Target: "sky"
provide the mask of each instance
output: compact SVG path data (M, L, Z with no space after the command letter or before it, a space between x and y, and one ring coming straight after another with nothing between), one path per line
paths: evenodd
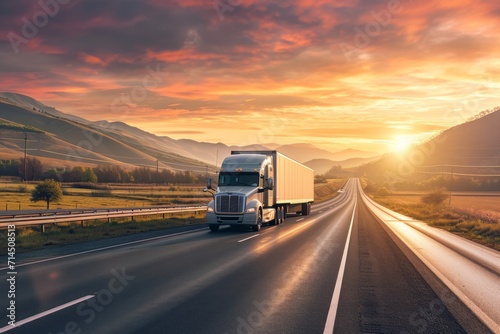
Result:
M289 1L219 0L40 0L1 0L0 5L0 90L28 95L59 110L92 120L121 121L159 135L232 145L309 143L331 151L349 148L378 152L402 150L410 144L422 141L483 111L500 105L500 1L419 1L415 0L335 1L317 0Z

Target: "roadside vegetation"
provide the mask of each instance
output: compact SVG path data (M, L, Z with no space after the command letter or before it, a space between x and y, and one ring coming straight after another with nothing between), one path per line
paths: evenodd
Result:
M55 205L51 205L52 209L60 208L65 209L100 208L137 207L159 205L206 204L211 197L208 193L202 193L203 185L163 185L159 186L151 185L101 184L67 183L62 185L63 196ZM33 191L38 183L3 183L0 192L0 210L38 210L45 209L47 205L42 202L35 202L31 201Z
M448 231L489 247L500 251L500 201L496 210L476 208L472 208L465 205L451 205L450 194L446 189L439 188L425 192L418 196L400 196L389 191L386 186L374 184L364 180L364 190L369 195L378 203L394 211L427 223L432 226L444 229Z
M174 213L164 219L159 217L136 217L133 221L129 218L114 218L110 223L106 220L98 220L80 223L46 224L44 233L41 233L40 226L18 227L16 236L17 250L22 251L31 250L40 248L108 238L144 232L205 223L205 213L186 213ZM70 184L63 188L64 196L57 204L57 208L91 208L145 206L160 204L188 204L199 205L207 204L211 197L202 191L202 186L185 185L181 186L157 186L95 185L91 187L80 184ZM0 193L2 204L9 201L6 206L17 210L18 206L24 209L44 209L46 204L37 204L30 201L31 197L30 193L36 188L35 184L10 184L5 185ZM346 179L326 179L315 185L315 193L316 203L332 198L337 195L337 191L345 184ZM6 243L2 243L0 254L6 254ZM6 237L6 231L0 231L0 240Z
M129 218L114 218L110 223L106 220L98 220L85 222L85 224L77 223L45 224L45 232L42 234L39 226L34 226L18 227L16 230L16 250L20 252L29 250L33 250L51 246L55 246L75 243L85 241L99 240L103 239L145 232L161 230L176 227L188 226L205 223L205 212L196 213L185 212L172 214L172 216L164 219L158 217L151 219L151 217L135 217L133 221ZM1 243L0 255L5 255L7 250L5 241ZM0 241L6 238L6 229L0 232Z
M315 195L315 203L322 202L326 200L330 199L336 196L339 189L341 189L347 180L348 179L342 178L328 179L321 177L315 177L315 190L314 188Z

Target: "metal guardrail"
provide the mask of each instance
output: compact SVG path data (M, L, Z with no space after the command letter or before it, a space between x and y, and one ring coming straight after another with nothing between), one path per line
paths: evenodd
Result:
M96 210L93 212L87 212L65 214L61 214L56 212L49 215L40 215L40 213L36 216L32 215L28 217L24 214L6 218L0 218L0 228L10 225L22 226L39 225L54 223L81 222L91 220L105 219L129 217L155 215L176 213L183 212L191 212L206 211L207 207L205 206L190 206L188 207L170 207L156 208L152 207L146 208L122 209L110 209L106 211Z

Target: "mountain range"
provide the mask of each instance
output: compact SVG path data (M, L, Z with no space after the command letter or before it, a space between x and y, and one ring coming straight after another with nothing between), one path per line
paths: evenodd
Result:
M416 175L434 175L447 173L448 174L480 177L487 175L500 175L500 107L484 111L464 123L445 130L438 135L419 145L414 146L402 154L387 154L375 161L365 164L358 168L359 174L368 176L372 178L383 178L388 181L402 179Z
M251 149L256 150L277 150L316 169L316 173L324 172L336 165L351 167L373 160L377 153L350 149L332 153L310 144L301 143L288 145L268 144L248 146L229 146L225 144L200 142L189 139L173 139L167 136L159 136L121 122L110 122L106 120L93 122L46 105L31 97L14 93L5 92L0 94L0 159L16 159L24 154L25 143L28 155L40 158L48 167L70 167L76 165L93 166L103 164L113 164L131 168L140 166L154 168L167 168L171 170L187 170L204 172L208 165L212 170L233 150Z

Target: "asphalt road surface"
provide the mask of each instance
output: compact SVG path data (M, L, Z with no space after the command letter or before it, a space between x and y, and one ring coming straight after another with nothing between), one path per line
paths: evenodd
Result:
M465 333L437 296L405 257L369 211L359 196L356 180L349 180L344 193L327 202L314 205L310 216L289 216L283 225L262 228L259 232L226 228L212 234L208 229L157 238L92 252L59 258L17 267L15 311L17 327L11 329L7 324L8 290L7 269L1 270L0 286L1 332L18 333L302 333Z

